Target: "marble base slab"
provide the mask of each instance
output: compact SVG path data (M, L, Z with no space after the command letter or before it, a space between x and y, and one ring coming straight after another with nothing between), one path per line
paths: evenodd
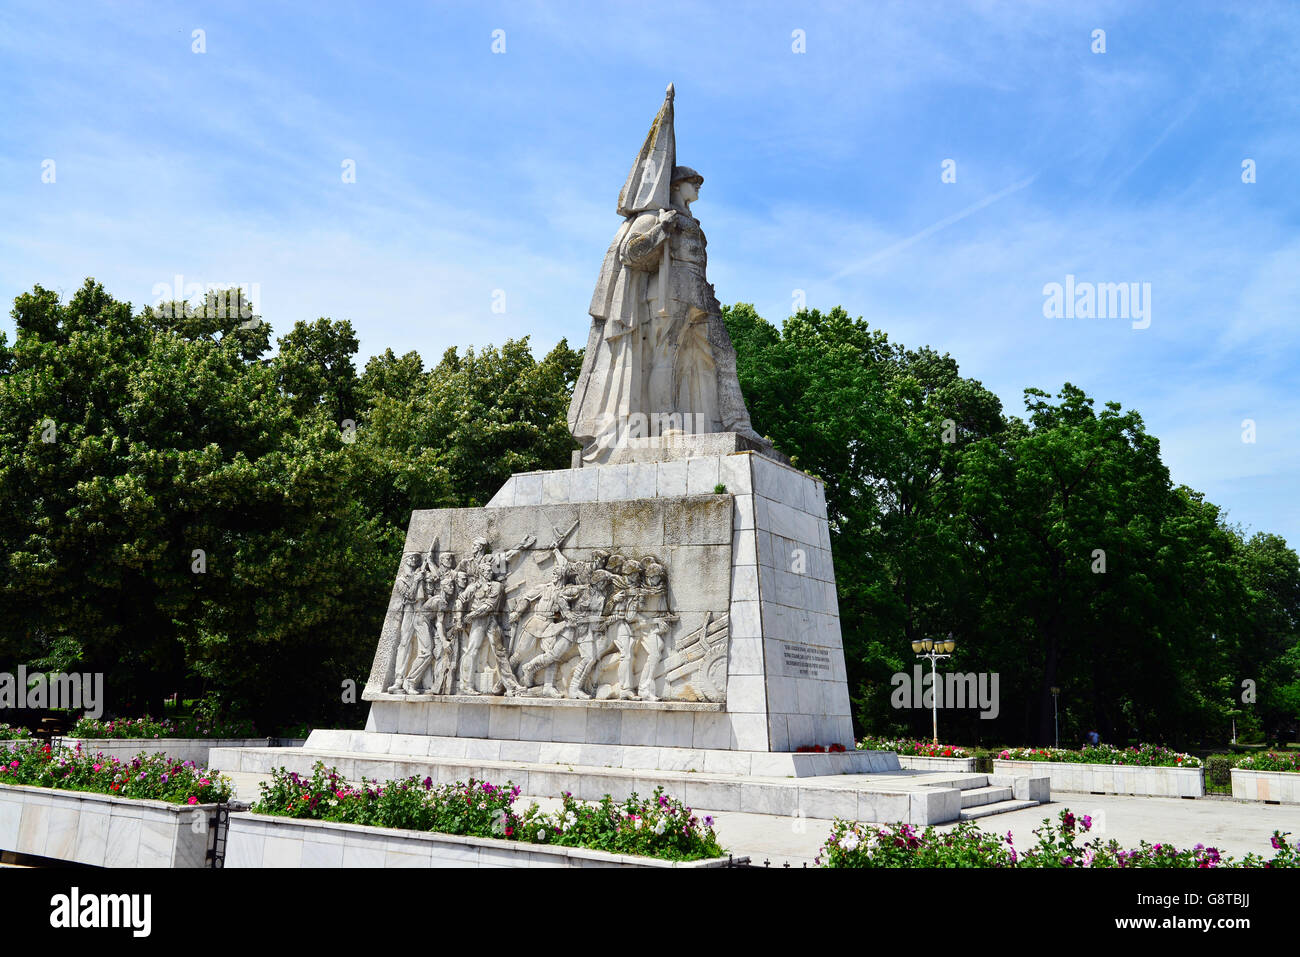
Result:
M475 759L616 767L632 770L665 770L780 777L802 777L900 771L900 761L894 752L851 750L827 753L746 751L742 750L569 742L546 740L533 741L463 736L389 733L322 729L313 731L304 750L436 758ZM214 752L217 760L225 760L239 749L221 749Z

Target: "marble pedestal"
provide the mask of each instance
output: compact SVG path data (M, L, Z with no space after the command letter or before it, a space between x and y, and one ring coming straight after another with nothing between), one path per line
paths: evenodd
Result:
M519 474L511 477L484 509L413 513L407 551L423 549L436 537L458 548L479 533L505 544L528 532L543 537L578 520L572 543L576 548L622 548L629 539L666 557L671 606L683 616L725 615L729 633L725 659L712 672L713 693L702 701L582 701L488 696L387 695L392 674L391 653L400 616L391 612L365 698L374 704L367 730L509 740L761 752L789 752L804 746L854 745L822 482L802 472L752 451L683 459Z

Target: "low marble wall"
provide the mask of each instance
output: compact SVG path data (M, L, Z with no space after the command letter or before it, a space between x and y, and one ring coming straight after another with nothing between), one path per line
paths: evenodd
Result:
M1153 767L1078 763L999 760L995 758L992 765L996 774L1048 776L1052 792L1059 791L1169 797L1199 798L1204 796L1203 768Z
M104 867L203 868L212 836L212 823L216 805L177 805L161 801L129 799L99 794L17 785L0 785L0 850Z
M209 752L215 748L237 747L244 748L268 747L268 738L79 738L65 737L62 742L66 747L75 748L79 743L83 752L98 753L124 760L135 757L142 752L150 754L162 753L180 762L191 761L200 766L209 766ZM306 739L277 739L276 747L301 746Z
M308 750L358 754L384 754L405 757L468 759L596 767L619 767L631 770L661 770L711 772L758 777L802 777L857 773L884 773L900 770L899 757L892 752L857 750L838 752L752 752L683 747L633 746L509 740L483 736L479 738L320 729L313 732L306 746ZM230 763L238 759L222 751L214 758L227 770L245 770Z
M898 755L898 760L901 768L905 769L972 772L976 771L976 758L953 758Z
M1261 801L1271 801L1286 804L1300 804L1300 773L1292 772L1273 772L1233 769L1231 773L1232 787L1232 796L1239 799Z
M230 815L225 858L225 868L478 867L565 867L708 868L726 866L726 858L689 862L677 862L584 849L533 844L494 839L258 815L247 812Z

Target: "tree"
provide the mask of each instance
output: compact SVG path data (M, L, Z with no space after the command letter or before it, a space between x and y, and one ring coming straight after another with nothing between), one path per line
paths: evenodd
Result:
M191 674L270 721L285 713L272 690L292 674L313 671L308 660L348 661L353 674L361 673L357 622L383 614L379 582L388 577L385 531L355 508L349 452L323 403L308 409L280 389L278 376L306 379L283 355L275 367L259 360L268 347L269 327L218 310L164 307L134 313L90 279L66 305L40 286L14 303L17 336L0 383L0 493L11 506L0 521L0 548L6 564L0 625L7 646L22 658L104 672L116 707L159 713L163 696L179 689ZM260 672L250 648L274 640L280 669Z
M760 318L749 304L723 310L738 357L738 371L756 429L768 435L799 466L825 479L843 637L851 688L857 692L858 711L878 730L902 729L908 720L889 711L890 676L910 665L910 640L961 629L967 582L960 567L962 526L949 489L959 453L971 440L1001 429L1000 402L977 382L960 377L955 361L930 350L907 351L843 310L801 312L787 320L780 331Z
M1004 416L996 396L961 374L952 357L903 347L841 310L800 312L776 329L745 303L724 310L753 423L803 468L825 479L846 660L859 724L876 731L928 731L927 715L896 712L888 706L891 676L911 670L910 640L953 632L959 643L950 670L998 673L1002 714L988 722L967 711L950 713L945 724L958 740L1006 739L1049 743L1053 738L1052 686L1063 687L1065 737L1096 727L1107 739L1188 740L1226 734L1238 675L1258 675L1271 692L1259 709L1279 729L1298 712L1295 553L1279 540L1244 541L1201 494L1172 484L1155 438L1146 432L1140 416L1108 402L1099 413L1083 390L1067 383L1055 399L1038 389L1026 390L1027 419Z

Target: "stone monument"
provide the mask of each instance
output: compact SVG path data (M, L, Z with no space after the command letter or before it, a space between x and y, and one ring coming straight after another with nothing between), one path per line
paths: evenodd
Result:
M427 729L428 733L528 739L523 714L533 705L567 704L534 724L574 735L579 743L784 753L802 746L853 745L822 484L794 468L753 430L737 378L735 354L706 274L705 236L692 210L704 177L675 158L674 90L671 85L618 197L619 226L596 280L587 350L567 418L580 448L569 470L514 475L485 508L418 511L412 515L405 558L366 691L377 730Z
M511 779L536 795L566 789L585 799L663 786L682 790L697 807L929 822L955 819L962 803L949 778L903 791L843 779L869 770L902 776L897 755L855 750L823 483L798 469L753 430L737 377L736 356L707 276L704 233L692 210L704 178L676 160L672 85L617 199L620 224L604 258L590 306L590 335L567 421L580 448L567 469L513 475L483 508L418 510L412 514L403 557L363 698L372 706L363 732L318 730L290 761L306 770L317 756L351 776ZM230 756L236 770L260 770L286 755L263 749ZM795 788L785 779L839 776Z

